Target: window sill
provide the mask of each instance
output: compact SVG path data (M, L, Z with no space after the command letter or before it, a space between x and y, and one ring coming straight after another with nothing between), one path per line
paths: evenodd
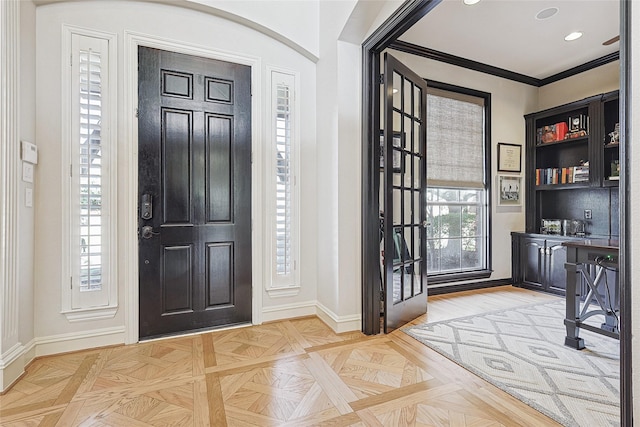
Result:
M117 306L108 306L104 307L101 307L85 309L77 309L60 312L65 315L65 316L69 322L81 322L91 320L96 320L109 319L115 317L117 310Z
M278 288L267 288L266 290L270 297L284 297L295 296L299 294L301 286L297 285L295 286L286 287Z
M475 271L463 272L432 275L427 275L427 284L433 284L446 283L457 282L465 280L475 280L488 278L492 275L492 270L477 270Z

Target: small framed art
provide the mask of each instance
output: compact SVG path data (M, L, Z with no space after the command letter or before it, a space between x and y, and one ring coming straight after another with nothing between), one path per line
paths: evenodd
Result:
M502 143L498 143L498 172L514 172L521 173L522 146L517 144Z
M520 176L502 175L498 175L498 187L499 191L498 204L500 206L520 206L522 203L522 191L521 178Z

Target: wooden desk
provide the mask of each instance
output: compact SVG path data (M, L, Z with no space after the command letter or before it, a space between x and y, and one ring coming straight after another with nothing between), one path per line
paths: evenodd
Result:
M605 239L598 240L587 239L579 241L567 241L562 244L567 247L567 260L565 267L567 277L566 284L566 316L564 322L566 329L565 345L578 349L585 349L584 340L579 335L580 328L618 339L619 339L619 290L617 273L618 269L619 240ZM599 314L605 315L605 322L599 327L584 323L588 318ZM607 271L615 271L614 285L604 289L607 284ZM582 290L580 284L583 280L587 284L588 293L583 303L581 300ZM594 298L597 302L597 306L591 304Z

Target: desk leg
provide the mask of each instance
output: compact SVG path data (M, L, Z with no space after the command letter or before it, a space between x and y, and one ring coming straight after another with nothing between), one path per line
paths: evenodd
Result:
M607 281L609 277L603 277L605 284L609 283L608 288L605 288L605 307L603 307L607 313L605 316L605 322L601 324L601 328L610 332L619 333L619 328L618 319L615 313L619 308L619 286L617 286L618 281L617 270L611 274L613 276L612 284ZM609 271L605 271L604 274L609 275ZM611 312L612 309L614 312Z
M575 263L566 262L565 267L567 276L566 285L566 317L564 321L566 329L565 345L580 350L585 348L583 339L579 337L579 324L580 302L580 295L579 278Z

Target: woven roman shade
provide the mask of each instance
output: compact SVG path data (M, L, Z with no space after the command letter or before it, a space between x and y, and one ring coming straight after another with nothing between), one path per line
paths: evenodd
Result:
M427 95L427 186L433 187L484 188L484 100L481 98L444 90L429 88Z

